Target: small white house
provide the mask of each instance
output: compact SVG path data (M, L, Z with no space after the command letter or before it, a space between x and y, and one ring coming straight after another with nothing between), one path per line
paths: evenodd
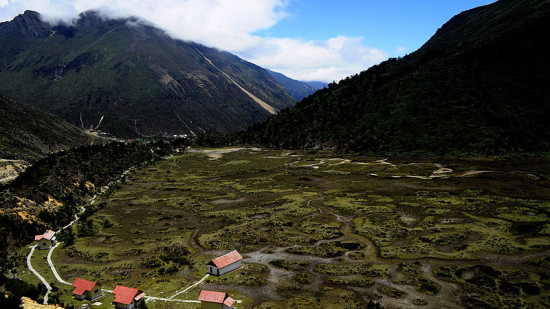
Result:
M208 269L206 273L216 276L220 276L227 273L239 268L242 267L242 260L243 258L236 250L214 259L207 264Z
M35 235L35 239L37 248L40 249L48 249L52 247L55 243L56 239L55 234L55 232L51 230L47 230L44 234L39 235Z

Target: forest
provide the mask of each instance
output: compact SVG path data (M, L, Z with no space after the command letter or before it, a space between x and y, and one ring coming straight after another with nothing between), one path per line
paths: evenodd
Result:
M416 155L496 155L517 152L538 152L550 150L550 130L547 124L550 114L550 91L546 84L550 64L546 59L550 47L544 39L544 33L550 26L548 1L527 2L500 1L491 5L464 12L456 16L440 28L433 37L418 50L402 58L392 58L361 73L330 85L301 101L293 108L287 109L263 123L252 126L247 132L239 135L237 140L276 148L299 149L319 148L353 152Z

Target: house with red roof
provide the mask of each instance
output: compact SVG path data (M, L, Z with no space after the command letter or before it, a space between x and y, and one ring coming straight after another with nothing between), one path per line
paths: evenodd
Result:
M199 296L199 301L201 301L201 309L234 309L233 305L235 302L228 294L224 292L220 292L212 291L202 290Z
M242 267L242 261L243 257L235 250L231 252L219 257L214 259L207 264L208 270L207 268L207 273L216 276L220 276L236 269Z
M144 300L145 294L144 292L135 288L126 287L121 285L117 285L113 291L114 296L115 294L115 299L114 301L116 308L123 309L132 309L137 307Z
M36 247L39 249L48 249L52 247L55 243L56 239L55 234L55 232L51 230L47 230L44 234L39 235L35 235Z
M76 278L72 284L74 288L73 293L74 297L79 300L93 300L98 298L102 296L103 294L101 289L101 285L95 282L94 282L79 278Z

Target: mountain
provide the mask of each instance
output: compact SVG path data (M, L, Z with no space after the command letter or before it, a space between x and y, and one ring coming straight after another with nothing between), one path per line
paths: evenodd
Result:
M319 90L328 87L328 83L323 82L319 81L307 81L303 82L305 83L316 90Z
M0 92L22 102L61 117L72 124L85 128L96 128L120 136L131 137L157 135L187 134L192 135L208 130L227 132L246 129L248 125L264 120L269 116L286 107L292 106L296 102L281 85L264 69L228 53L190 42L176 40L147 22L136 18L105 19L96 11L83 12L71 25L51 25L43 21L37 12L28 11L9 22L0 23Z
M0 135L0 161L4 159L9 159L28 160L32 161L45 156L52 152L77 146L89 144L93 141L92 136L77 128L54 116L24 105L0 95Z
M304 82L292 79L280 73L269 70L267 70L277 82L284 86L291 96L297 100L301 100L306 97L312 94L316 91L325 87L326 84L319 82Z
M434 36L418 50L400 59L390 59L359 74L349 77L318 92L248 131L244 136L245 141L283 148L301 148L318 147L360 152L438 154L463 153L498 153L518 151L542 151L550 149L550 88L548 84L550 44L547 38L547 31L550 27L550 0L531 1L501 0L492 4L460 13L438 29Z

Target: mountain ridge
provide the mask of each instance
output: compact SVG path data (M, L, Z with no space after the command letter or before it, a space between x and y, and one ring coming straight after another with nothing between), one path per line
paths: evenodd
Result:
M312 81L311 82L299 81L288 77L283 74L267 69L268 72L282 85L287 89L292 97L299 101L308 96L312 94L316 91L325 87L327 84L322 82Z
M103 116L102 130L118 135L129 137L198 133L208 130L231 132L246 129L249 125L266 119L271 113L261 106L249 93L275 110L280 110L296 103L285 88L278 83L262 68L228 53L195 43L172 39L163 31L137 18L105 19L95 11L82 12L73 24L45 25L36 12L27 11L10 22L0 24L0 42L4 46L0 54L0 91L20 101L56 115L75 125L87 128L95 126Z

